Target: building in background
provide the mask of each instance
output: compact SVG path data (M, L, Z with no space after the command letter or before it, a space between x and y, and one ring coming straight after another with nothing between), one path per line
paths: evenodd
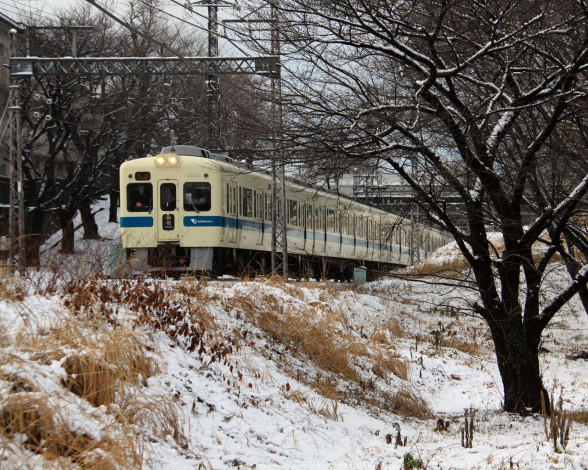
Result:
M0 236L7 235L8 229L9 180L8 179L9 141L8 122L9 112L8 108L9 100L9 88L10 82L9 65L9 61L11 38L10 30L15 29L20 32L23 29L14 21L0 12Z
M0 143L0 176L7 176L7 160L9 152L8 141L9 137L7 128L9 109L8 111L9 91L10 78L9 71L9 59L11 38L10 29L22 30L21 26L17 23L0 12L0 135L2 139Z

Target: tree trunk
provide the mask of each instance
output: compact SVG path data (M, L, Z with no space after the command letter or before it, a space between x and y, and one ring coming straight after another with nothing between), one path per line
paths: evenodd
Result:
M117 211L119 195L119 191L115 189L111 189L109 193L110 202L109 209L109 222L116 223L118 222Z
M538 352L540 335L529 331L525 333L521 315L516 314L504 325L499 325L497 321L491 329L499 369L503 383L504 397L503 407L505 411L514 413L525 414L532 412L541 412L543 398L546 410L549 411L549 401L547 392L543 385L540 369Z
M76 211L74 210L64 210L59 213L60 224L62 231L61 249L60 252L64 254L74 254L74 233L75 231L73 221Z
M98 231L98 227L95 221L94 215L89 204L84 204L80 209L80 213L83 227L84 231L84 239L98 240L101 238Z
M35 210L30 213L30 232L27 236L27 241L25 247L25 262L27 266L38 266L40 263L40 248L45 238L44 229L45 213L39 210Z

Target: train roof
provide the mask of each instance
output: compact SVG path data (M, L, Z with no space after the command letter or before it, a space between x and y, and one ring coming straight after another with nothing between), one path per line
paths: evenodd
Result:
M243 170L254 172L271 176L271 172L266 169L255 167L250 164L230 157L228 151L220 150L209 150L191 145L175 145L162 147L160 154L168 154L173 151L179 156L198 157L208 159L233 166ZM404 217L403 215L388 211L370 203L361 202L339 193L333 190L328 190L309 184L294 177L286 177L288 182L302 189L311 189L325 196L334 196L360 206L383 213L394 215L400 217ZM432 229L437 231L442 232L438 229Z

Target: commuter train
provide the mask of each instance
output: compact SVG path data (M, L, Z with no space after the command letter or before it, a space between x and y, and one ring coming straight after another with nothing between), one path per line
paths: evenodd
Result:
M272 194L271 176L268 172L258 171L198 147L179 145L163 148L160 154L126 161L120 166L120 185L121 203L120 222L123 247L141 269L173 271L201 271L217 274L242 274L246 272L266 273L270 269L272 244ZM289 272L295 275L349 279L355 267L364 266L369 272L388 268L394 265L409 265L411 260L410 239L410 222L401 217L352 200L287 180L285 191L286 206L277 199L277 207L285 207L286 239ZM448 242L448 236L439 231L420 225L418 258L425 258L433 251Z

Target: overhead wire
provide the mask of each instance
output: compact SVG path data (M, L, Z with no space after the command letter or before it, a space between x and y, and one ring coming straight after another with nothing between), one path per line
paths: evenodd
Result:
M185 57L177 51L166 44L151 37L150 37L138 29L134 27L124 20L113 13L107 8L101 5L95 0L84 0L97 8L109 17L129 30L155 44L159 46L162 50L164 49L172 53L180 59L185 59Z
M208 28L205 27L176 16L164 10L159 10L164 13L180 21L184 22L188 24L196 27L208 33ZM203 19L208 20L207 16L197 12L192 9L187 9L185 5L176 0L171 0L171 2L189 11L199 17ZM250 56L251 54L244 50L231 39L226 36L222 36L227 41L240 52L246 56ZM220 26L221 23L218 20L216 26ZM140 0L141 2L146 3L144 0ZM226 24L222 26L226 29Z
M4 15L7 12L11 14L16 15L18 16L21 12L20 10L19 12L18 7L17 7L9 3L0 1L0 4L4 5L3 9L7 7L11 9L17 9L17 10L7 10L3 11Z
M7 6L11 8L16 9L16 11L10 11L14 14L20 15L33 12L40 15L48 15L58 19L58 17L55 13L50 11L46 11L41 8L33 6L32 4L17 0L12 0L12 3L4 1L0 1L0 4Z

